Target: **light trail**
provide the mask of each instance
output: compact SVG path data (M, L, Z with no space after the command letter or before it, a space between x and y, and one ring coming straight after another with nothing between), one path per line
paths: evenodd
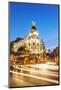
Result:
M43 64L38 64L34 65L25 65L25 67L28 66L34 68L45 69L58 70L59 69L58 65L54 66L55 65ZM23 67L22 65L21 67Z
M47 78L36 76L27 74L15 72L14 71L10 71L11 73L24 76L33 78L46 81L49 82L57 84L60 83L56 80L54 80Z
M33 72L33 73L35 72L40 74L44 74L47 75L47 73L46 72L43 72L41 70L38 71L38 70L33 70L33 69L25 69L25 68L19 68L16 66L15 69L19 69L19 70L25 70L25 71ZM48 73L49 76L55 76L55 77L58 77L58 74L54 74L51 72ZM41 71L41 72L40 71Z

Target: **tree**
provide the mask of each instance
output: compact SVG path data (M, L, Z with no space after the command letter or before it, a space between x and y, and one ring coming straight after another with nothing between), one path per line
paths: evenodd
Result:
M10 43L10 54L14 54L13 47L13 43Z

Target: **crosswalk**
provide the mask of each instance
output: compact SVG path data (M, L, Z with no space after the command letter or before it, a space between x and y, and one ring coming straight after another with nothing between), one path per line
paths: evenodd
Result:
M9 73L15 74L13 75L18 75L26 77L35 79L36 80L48 82L54 84L59 84L58 78L59 76L58 71L59 67L57 65L53 65L39 64L41 65L37 64L39 65L35 64L37 65L24 65L18 66L20 65L14 66L14 69L9 71L11 72ZM28 81L30 82L29 79Z

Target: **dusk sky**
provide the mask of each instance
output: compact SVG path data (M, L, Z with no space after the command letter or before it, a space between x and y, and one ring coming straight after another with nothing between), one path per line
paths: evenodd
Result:
M10 2L9 5L9 23L10 37L10 41L12 41L16 39L18 37L23 37L27 36L29 32L32 25L32 21L33 19L36 23L36 26L39 33L39 38L43 40L45 44L45 46L47 49L51 49L57 46L58 44L58 5L53 5L39 4L33 4L19 3Z

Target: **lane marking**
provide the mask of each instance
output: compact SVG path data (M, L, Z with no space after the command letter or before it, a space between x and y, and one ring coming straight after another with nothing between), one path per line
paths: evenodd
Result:
M49 78L40 77L32 75L21 73L16 72L12 71L9 72L19 75L21 75L34 78L41 80L43 80L49 82L58 84L58 81L57 80L47 79Z

